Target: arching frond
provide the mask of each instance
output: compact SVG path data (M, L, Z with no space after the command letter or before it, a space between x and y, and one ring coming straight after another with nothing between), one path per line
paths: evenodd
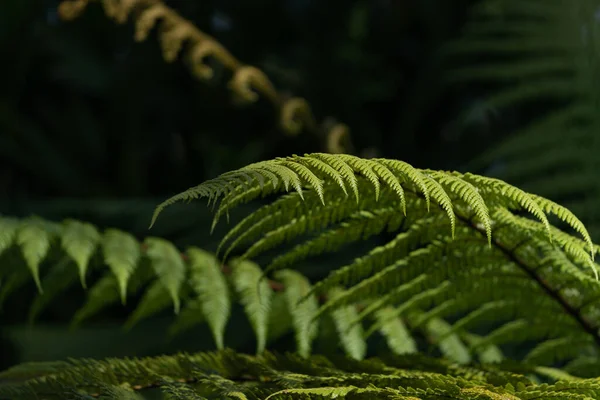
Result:
M332 335L341 349L358 360L367 354L367 338L380 337L395 352L436 351L460 363L502 358L505 345L531 345L529 358L551 366L558 362L572 362L585 356L600 354L600 284L594 275L597 266L592 257L596 249L582 223L571 212L557 204L494 179L474 175L416 169L390 160L363 160L352 156L312 155L262 162L231 172L174 198L178 200L201 195L224 202L232 194L245 200L283 192L283 196L257 210L231 229L225 238L233 247L246 248L241 257L222 263L211 253L193 247L183 254L164 239L148 238L141 244L127 234L113 230L95 234L93 227L78 227L89 233L73 239L73 220L60 225L37 219L0 219L6 228L2 242L8 268L2 269L2 298L37 274L44 293L34 301L32 315L38 315L60 290L77 282L83 271L109 266L101 278L90 287L86 304L73 318L77 324L130 294L143 293L142 299L125 324L126 328L171 306L177 311L182 307L170 332L177 333L206 321L219 348L225 347L225 331L233 302L240 302L256 335L258 352L265 350L268 340L294 330L299 352L307 357L318 334ZM328 252L338 252L375 235L385 241L313 284L292 269L297 262ZM550 224L551 214L570 224L580 236L574 236ZM263 269L246 258L265 255L267 251L275 256ZM344 188L357 186L358 202ZM568 352L557 343L573 342ZM387 240L379 235L385 231L392 234ZM279 250L286 243L293 245L285 250ZM310 173L293 165L302 164Z
M373 185L376 202L379 198L382 183L396 194L404 213L406 206L402 181L413 193L425 197L428 203L430 198L444 208L448 203L448 197L457 197L468 207L473 209L486 229L488 240L491 235L490 221L487 211L490 203L498 203L513 207L520 207L542 221L549 231L549 225L546 215L538 202L540 198L535 198L519 189L501 181L470 174L465 175L454 173L414 169L403 162L394 160L376 159L368 160L348 155L329 155L329 166L332 168L325 173L317 167L310 175L299 175L289 166L300 165L310 171L304 164L311 165L307 160L321 159L324 154L311 154L304 156L296 156L255 163L235 171L229 172L170 198L157 207L151 220L151 227L163 209L177 202L207 197L209 201L239 190L247 194L244 201L250 201L260 196L284 189L288 192L292 187L298 194L300 199L304 199L303 188L307 188L317 193L319 199L324 203L322 180L328 177L344 191L346 181L355 182L358 176L363 177ZM591 240L584 227L577 219L565 218L574 228L583 233L591 248ZM447 188L440 191L431 190L425 183L426 175ZM567 211L547 207L547 209L564 216ZM478 192L484 190L489 192L486 201ZM282 189L279 185L280 179L284 184ZM451 221L454 215L448 211ZM353 173L350 178L348 174L350 169ZM392 173L389 168L394 169L396 174ZM269 187L265 190L265 180ZM336 162L331 162L334 157ZM268 175L263 171L269 171Z
M78 325L120 301L125 304L128 297L141 295L141 300L134 308L124 326L129 329L143 320L171 307L178 313L169 329L170 335L176 335L202 324L207 324L211 331L217 348L225 348L225 332L235 303L241 304L257 338L257 351L262 352L271 338L293 332L299 354L308 356L322 327L314 318L319 308L319 300L314 293L310 282L299 272L287 269L278 269L273 280L263 280L263 270L248 260L234 260L225 266L210 252L194 247L182 253L166 240L151 237L139 242L130 234L114 229L101 232L92 225L78 221L68 220L62 223L54 223L37 218L21 220L1 217L0 225L11 228L5 230L4 250L0 257L3 267L0 272L2 299L20 288L33 276L23 253L31 248L39 248L35 240L51 244L45 257L39 259L40 292L31 305L29 318L32 322L51 305L54 298L66 289L99 274L99 279L90 283L86 301L73 317L73 324ZM357 304L350 304L343 310L335 309L323 316L334 322L341 350L358 359L366 355L366 344L363 337L363 326L352 324L358 314ZM40 237L31 236L28 247L16 240L20 231L30 232L29 223L44 231ZM384 335L390 335L388 323L379 330ZM73 230L90 232L73 238ZM394 352L399 348L397 343L392 348ZM330 294L334 294L332 285L328 290ZM94 248L88 244L94 238Z
M337 252L385 230L396 235L349 263L333 270L328 277L318 281L301 298L299 304L315 295L324 300L312 314L312 320L338 315L342 319L334 324L349 354L362 355L365 338L379 331L391 345L390 326L405 326L409 335L423 337L449 357L465 363L475 357L501 357L498 345L534 343L531 357L549 364L572 360L590 351L597 355L600 348L600 284L597 279L594 257L597 249L583 224L571 211L545 198L525 192L500 180L471 174L415 169L404 163L380 159L365 160L347 155L310 154L260 162L226 174L174 197L159 206L154 217L172 202L205 196L212 200L222 196L221 210L232 192L246 201L265 195L284 194L242 220L224 238L233 246L248 246L241 258L275 254L263 273L269 275L281 268L293 268L298 262L328 252ZM575 236L552 225L552 216L569 225L579 236ZM552 343L578 342L568 354ZM312 171L312 175L294 173L293 164L301 164ZM350 198L346 188L356 185L358 202ZM398 351L406 351L404 346L393 344ZM293 245L274 252L288 242ZM261 174L266 169L275 176Z

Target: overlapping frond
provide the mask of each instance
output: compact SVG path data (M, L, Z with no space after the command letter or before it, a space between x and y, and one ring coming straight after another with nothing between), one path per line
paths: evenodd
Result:
M93 225L73 220L55 223L38 218L20 219L1 217L2 234L0 260L3 266L0 276L2 300L32 279L39 283L39 294L32 302L29 315L31 322L52 304L52 300L63 291L81 281L83 286L90 280L86 303L74 314L73 324L79 324L121 300L141 295L141 299L131 313L125 325L128 330L141 321L171 307L177 315L169 328L169 334L173 336L203 324L209 325L217 349L225 348L225 332L235 304L239 303L243 308L257 339L257 353L265 350L268 341L292 332L296 339L298 353L305 356L309 355L317 338L328 333L326 327L314 320L322 300L317 298L308 279L298 272L288 269L278 269L273 280L263 280L263 272L255 263L245 260L236 260L224 265L210 252L193 246L182 253L169 241L151 237L140 243L132 236L119 230L111 229L101 232ZM335 326L335 336L340 339L342 351L357 358L363 358L367 349L363 326L355 323L360 304L347 305L344 309L319 314ZM419 351L416 347L407 347L398 343L397 333L389 328L404 323L398 317L390 323L385 322L379 331L390 345L393 352ZM328 291L331 296L341 289L332 286ZM412 335L419 334L406 331L408 340L414 341ZM31 259L36 256L35 270L31 270ZM42 233L37 235L30 234L35 229ZM40 253L39 248L47 249L46 253Z
M597 249L582 223L567 209L542 197L533 195L499 180L476 175L417 169L396 161L377 159L365 160L351 156L312 154L303 157L295 156L257 163L226 174L174 197L159 206L154 217L174 201L206 197L218 204L216 219L240 203L266 195L284 194L244 219L225 236L231 248L246 245L241 257L273 256L263 272L267 275L282 268L292 268L300 261L328 252L340 252L372 236L385 232L392 237L314 284L299 302L315 295L324 300L312 314L313 321L328 315L344 315L343 322L334 324L349 354L362 355L365 338L377 332L384 334L392 347L401 351L414 348L408 338L405 345L398 345L392 335L424 337L446 355L465 363L476 357L497 357L499 348L509 344L532 344L530 358L553 364L600 354L600 285L595 274L598 267L593 257ZM553 219L569 225L575 236L554 226ZM292 164L299 164L311 170L311 174L298 174ZM574 342L568 353L553 343ZM356 186L358 195L352 196L346 188ZM406 327L394 333L389 326Z
M0 295L3 300L24 285L32 276L39 289L39 296L34 299L30 311L30 320L36 318L60 292L77 283L78 276L83 284L89 275L101 276L89 288L87 301L74 317L73 323L78 324L120 300L125 303L127 297L142 293L142 298L133 311L125 325L130 328L140 321L165 309L171 304L178 315L170 329L171 334L175 334L203 322L209 325L218 348L223 348L225 330L234 302L239 301L244 307L258 339L258 352L263 351L266 345L271 314L270 299L275 296L284 296L287 300L284 312L292 316L301 354L310 354L312 340L317 334L306 315L311 308L297 307L297 299L305 295L310 286L304 277L291 271L279 271L286 286L283 292L281 287L267 281L261 281L262 271L257 265L249 261L232 262L225 268L213 254L193 246L183 254L171 243L162 239L150 237L140 243L133 236L115 229L109 229L102 233L93 225L70 219L62 223L53 223L39 218L19 219L0 217L2 239L0 243L0 257L3 267L0 271ZM285 326L283 333L292 330ZM181 302L184 308L179 312Z
M503 110L515 107L527 107L527 114L520 117L524 124L516 127L514 133L467 166L470 171L483 171L528 190L560 202L581 216L595 238L600 234L600 221L595 210L600 194L600 186L597 179L599 142L597 132L600 120L600 98L596 88L600 78L600 64L596 55L600 48L600 43L596 30L600 2L596 0L567 1L563 0L484 0L475 5L461 37L448 48L450 70L447 75L451 82L492 86L492 92L483 102L486 108ZM468 66L460 63L464 56L468 61Z
M503 359L503 346L528 343L531 347L524 358L549 366L567 362L576 366L600 354L600 284L593 274L598 267L592 258L597 249L583 225L570 211L539 196L532 195L496 179L469 174L423 170L389 160L315 154L302 157L296 156L258 163L228 173L173 198L178 201L203 196L219 204L216 213L261 196L284 194L235 225L225 238L229 244L225 255L240 247L242 255L223 264L213 254L194 247L181 254L169 241L149 237L141 244L124 232L113 230L100 233L92 226L72 220L59 225L38 219L20 220L1 218L0 246L7 268L2 269L2 298L32 277L44 291L33 303L32 316L37 315L59 291L79 280L85 283L88 270L109 267L89 289L87 303L74 317L76 324L132 293L144 293L125 326L129 326L172 305L179 314L170 331L174 334L206 321L219 348L225 347L224 335L233 302L240 302L256 335L258 352L264 351L268 341L293 330L301 355L308 356L314 340L332 335L346 354L359 359L366 355L368 337L380 334L393 352L404 353L435 349L456 362ZM300 261L328 252L338 252L385 232L388 239L313 284L292 268ZM275 254L263 270L247 258ZM550 224L553 216L571 226L577 237ZM283 251L279 250L284 244L292 245ZM348 188L356 187L356 196Z
M0 381L8 382L0 385L0 399L65 399L135 399L147 389L158 389L168 399L211 399L234 398L242 400L255 399L304 399L309 398L372 399L427 399L431 398L464 399L595 399L600 395L600 383L595 379L572 379L565 373L560 380L552 379L550 383L538 384L536 380L544 376L532 368L522 367L521 374L512 372L510 366L483 365L478 367L467 367L421 356L400 356L360 361L343 358L326 359L320 355L302 359L292 353L286 355L267 353L257 356L238 354L230 350L211 353L184 354L138 359L74 360L62 363L44 363L26 364L0 373Z

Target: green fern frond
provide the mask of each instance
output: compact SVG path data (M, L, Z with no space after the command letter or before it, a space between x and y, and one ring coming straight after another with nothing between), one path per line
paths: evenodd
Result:
M85 277L90 259L94 253L100 239L100 234L96 228L90 224L86 224L73 220L65 221L64 227L64 231L62 235L62 246L67 254L75 261L79 270L80 279L83 287L85 288Z
M567 374L561 374L548 368L526 368L529 377L510 371L510 365L480 365L467 367L419 355L407 355L360 361L340 357L328 359L321 356L300 358L294 354L285 355L268 353L250 356L225 350L214 353L181 354L139 359L76 360L60 363L22 365L0 373L0 381L9 382L0 386L0 399L59 399L63 398L86 399L99 397L105 399L134 399L150 389L158 389L170 399L216 399L221 398L254 399L336 398L347 399L405 399L440 398L509 400L543 398L561 398L568 399L599 398L600 385L596 379L573 379ZM565 378L551 383L535 384L540 376L553 376Z
M336 163L331 163L329 167L338 168L333 180L341 189L349 167L353 171L354 177L353 182L359 176L363 176L372 184L375 191L375 202L379 197L382 183L396 194L400 201L400 207L405 210L404 188L400 185L401 181L415 194L424 196L428 202L431 195L437 195L428 189L424 177L428 176L443 186L447 185L446 196L438 195L432 199L442 206L447 203L447 198L454 196L462 200L466 206L472 208L485 227L488 238L491 237L490 219L488 213L489 203L497 202L511 208L518 207L529 212L544 224L549 234L550 226L545 213L538 202L540 198L534 198L529 194L500 180L469 174L448 173L428 170L421 171L410 167L405 163L394 160L376 159L368 160L348 155L329 155L337 158ZM291 169L289 165L305 165L307 160L319 159L323 154L313 154L302 157L295 156L256 163L228 173L174 196L157 206L151 222L151 227L163 209L179 201L185 201L206 196L210 201L226 195L231 191L242 190L252 194L252 197L246 197L244 201L250 201L264 193L264 176L260 173L266 169L277 175L278 180L272 179L268 181L275 190L279 190L279 178L284 181L284 191L290 191L290 181L301 199L305 198L303 188L308 188L316 192L321 202L325 202L323 195L324 189L320 179L315 181L312 176L322 175L322 180L327 178L319 169L313 170L310 180L298 175ZM584 226L577 219L562 217L581 233L591 246L591 240ZM561 207L556 208L546 206L548 211L565 216L569 212ZM487 199L483 198L478 191L488 191ZM390 171L389 167L397 171L395 175ZM239 179L251 177L241 183ZM258 187L263 188L261 191L255 191Z
M239 172L228 173L198 190L208 196L251 193L250 197L276 193L300 186L302 193L289 193L256 211L226 236L233 243L250 245L242 257L224 266L210 253L192 247L182 255L170 242L150 237L141 244L125 233L109 230L98 238L94 253L85 253L91 270L108 264L109 270L88 290L88 301L73 318L77 324L128 294L143 293L142 299L127 321L126 328L173 305L175 311L184 306L170 331L179 332L205 322L209 325L218 348L224 347L224 332L233 302L242 304L256 336L258 353L265 349L269 339L294 330L299 351L307 357L314 337L328 327L316 321L322 318L332 324L335 339L348 355L360 359L366 355L366 338L378 332L395 351L403 352L419 341L418 350L438 349L444 355L462 363L480 357L502 357L499 345L530 343L533 358L552 364L557 360L568 362L600 351L600 284L592 275L597 266L590 255L597 252L581 222L563 207L494 179L465 174L413 170L390 161L372 160L365 164L358 157L315 155L258 163ZM299 273L282 269L293 267L296 262L327 252L335 252L386 230L394 234L392 238L312 285ZM46 229L40 238L43 243L61 242L65 226L37 220L16 221L11 246L3 252L9 267L0 273L17 284L33 273L23 252L38 248L33 234L18 242L18 233L30 224ZM40 283L54 287L34 302L36 316L58 290L76 282L82 268L64 248L54 248L44 257L35 259L48 273ZM276 255L264 270L243 257L259 255L293 241L292 248ZM548 216L554 214L570 224L582 235L580 239L551 225ZM552 344L562 340L592 343L567 353ZM405 346L393 341L389 327L405 326ZM263 169L277 177L277 182L248 179ZM290 164L296 162L310 169L312 157L320 160L312 176ZM358 203L352 200L338 181L349 187L355 183L359 191ZM325 161L340 174L333 177L330 169L321 175ZM448 229L450 214L454 220L455 230ZM12 226L16 220L2 221L3 225ZM356 172L351 180L347 174L348 168ZM250 232L251 240L237 240ZM278 172L283 160L285 173ZM399 174L393 180L387 172ZM436 181L436 186L420 183ZM222 191L215 182L226 185ZM402 184L402 193L394 185Z
M151 227L163 209L179 201L185 201L202 197L207 197L210 201L241 189L245 190L250 196L245 196L244 201L249 201L263 194L267 194L272 190L280 190L279 179L284 182L284 190L289 192L290 186L303 198L303 187L309 188L318 194L319 199L324 203L322 181L328 178L347 194L345 190L345 183L357 188L355 193L358 201L359 195L357 181L357 174L364 176L372 185L375 192L375 200L378 200L382 183L393 190L401 201L400 205L404 211L406 206L403 196L403 189L401 181L418 187L428 202L430 193L425 182L425 177L422 172L400 161L388 160L367 160L348 155L336 155L314 154L303 157L296 156L251 164L241 169L224 174L220 177L190 189L171 198L160 204L156 209L151 222ZM290 166L303 166L303 171L311 171L311 175L299 176ZM324 170L321 164L314 164L314 160L328 162L329 169ZM240 179L250 177L246 182L240 184ZM265 170L270 171L270 175L263 174ZM251 190L259 187L261 191ZM264 179L269 179L265 184ZM265 185L270 188L265 190Z
M276 278L282 282L285 288L284 292L290 311L296 335L297 349L298 353L303 356L309 356L312 342L317 335L318 325L318 321L312 321L312 317L318 308L318 303L317 299L314 295L310 295L311 289L310 282L303 276L296 271L288 270L281 270L276 273Z
M29 223L21 225L16 233L16 241L22 250L22 254L37 286L39 291L42 291L40 280L39 270L41 261L47 256L51 243L51 226L45 227L43 221L37 218L33 218Z
M265 351L267 339L268 317L271 306L271 302L272 292L267 281L261 280L262 272L257 265L248 261L237 261L232 263L233 273L233 283L243 305L246 313L257 337L257 354Z
M292 270L280 269L275 273L276 280L266 281L262 269L247 260L222 265L212 253L193 247L181 254L170 242L156 238L148 238L140 243L132 236L119 230L109 229L102 233L87 223L70 220L57 224L42 220L0 218L0 224L13 227L11 242L6 241L6 249L1 259L4 266L0 273L11 286L3 286L15 290L27 282L27 277L32 275L22 254L21 242L17 242L17 232L28 224L34 223L48 229L40 239L61 245L52 247L46 258L40 260L41 285L44 290L32 302L28 319L32 322L48 307L59 293L81 281L81 258L73 257L73 226L98 233L93 253L88 245L81 245L86 260L85 271L100 271L100 278L92 283L87 293L87 301L74 315L72 323L78 325L119 301L124 303L127 297L141 295L141 299L132 311L124 325L125 329L131 329L141 321L171 307L177 312L181 302L181 310L169 328L171 336L205 323L210 327L217 349L225 346L224 336L233 304L238 302L243 305L256 335L258 352L263 351L268 341L281 334L294 333L299 353L308 357L321 326L313 319L319 310L319 301L311 284L302 274ZM341 340L341 350L358 358L364 357L366 349L362 333L364 328L354 321L358 312L350 303L344 310L331 309L322 316L331 319L337 328L336 334ZM383 335L390 335L388 323L380 328ZM88 243L90 235L81 235L80 243Z
M259 256L291 242L293 246L275 255L263 272L267 275L281 268L292 268L297 262L328 252L336 252L386 229L397 236L346 265L332 271L328 277L316 282L300 301L318 294L326 300L312 315L312 320L344 313L343 322L335 324L339 335L349 335L353 329L364 329L366 337L375 332L389 332L389 325L420 316L407 326L411 335L425 336L446 355L465 362L475 354L484 354L506 343L536 343L541 347L548 341L587 338L595 355L600 349L600 312L600 283L593 277L598 267L593 258L597 250L583 224L571 211L545 198L525 192L500 180L471 174L416 169L394 160L363 160L354 156L313 154L265 161L223 175L173 198L158 207L155 217L167 204L203 194L213 200L227 189L249 201L262 195L273 195L300 187L301 192L285 194L242 220L225 237L230 243L250 245L241 258ZM279 181L293 181L289 175L293 162L310 168L319 181L295 174L294 185L279 185ZM548 355L539 358L551 363L559 358L568 360L578 357L581 353L563 354L548 342ZM251 176L266 168L277 177L277 181L241 180L239 176ZM351 354L360 355L363 348L357 337L342 343ZM552 225L550 217L558 218L579 234L578 238ZM357 202L349 201L345 187L355 184L358 191ZM494 321L493 314L499 312L505 317ZM483 333L477 340L470 330ZM548 326L545 318L551 316L553 324ZM443 228L449 219L452 229Z
M196 248L191 248L187 253L190 259L191 275L191 284L197 296L201 310L195 310L198 314L203 315L206 319L211 329L218 349L224 348L224 336L226 324L230 316L231 302L227 281L221 269L221 265L212 254Z
M168 292L173 302L175 313L179 313L180 303L179 293L186 277L186 268L182 259L181 255L174 245L167 241L157 238L148 238L143 242L147 249L146 253L156 274L157 278Z
M129 280L137 266L141 256L141 250L139 245L134 237L124 232L114 229L110 229L105 232L102 245L103 251L103 256L106 263L109 267L116 278L122 303L124 304L126 300L126 292Z

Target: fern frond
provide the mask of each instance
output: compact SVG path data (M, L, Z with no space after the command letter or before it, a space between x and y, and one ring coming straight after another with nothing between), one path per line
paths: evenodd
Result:
M580 221L563 207L499 181L467 174L409 170L406 165L374 159L366 163L354 156L313 157L340 161L329 164L339 175L317 169L297 175L291 164L303 162L307 169L313 156L293 157L258 163L226 174L181 196L203 195L211 198L250 193L244 200L259 197L263 191L271 193L295 190L243 220L244 229L232 228L240 237L250 231L252 240L237 240L236 234L226 236L235 244L251 244L245 255L255 256L291 241L298 244L278 256L264 270L242 257L224 266L211 254L192 247L183 255L170 242L150 237L141 244L123 233L110 230L99 236L95 252L87 255L90 269L108 265L109 271L89 289L88 302L74 317L76 324L119 300L123 293L145 293L126 324L127 328L173 304L176 312L181 301L183 310L171 330L176 332L207 321L218 347L224 347L223 335L233 301L241 302L257 338L257 352L263 352L269 338L294 330L300 352L306 356L319 329L315 319L330 320L343 351L358 360L366 355L366 337L380 332L396 352L405 352L418 337L450 358L463 363L477 357L502 357L499 347L505 344L535 343L532 358L546 362L569 361L598 352L600 345L600 285L591 272L597 267L590 254L597 250ZM300 274L280 269L292 267L297 260L339 249L381 233L385 228L396 236L311 286ZM34 276L25 252L38 248L34 234L19 242L19 231L31 232L27 225L46 230L40 235L43 243L63 242L64 226L39 220L10 221L0 223L14 227L3 251L10 266L1 273L16 285L25 283L24 276ZM46 256L35 258L42 270L50 266L50 272L39 282L61 288L76 281L81 269L65 248L53 248ZM546 212L558 215L583 236L579 239L551 225ZM390 335L390 326L406 326L407 348L394 343ZM570 340L587 343L567 353L552 344ZM359 190L358 204L342 189L354 182ZM36 315L51 299L54 288L42 303L34 302ZM437 183L437 194L423 192L434 186L420 183L428 181ZM281 281L262 279L273 270ZM70 280L57 279L68 271L72 264ZM455 230L448 229L450 214L455 221ZM354 170L353 179L342 171ZM393 179L387 174L392 171L399 174ZM434 207L427 207L427 194Z
M291 313L292 321L296 334L297 350L300 355L305 356L309 356L312 342L317 335L318 327L318 322L313 322L312 317L318 307L318 302L315 296L309 294L311 290L310 283L307 279L296 271L288 270L277 271L276 278L284 284L286 300ZM299 301L306 298L306 301Z
M293 191L264 206L232 228L225 238L236 245L250 244L243 257L256 257L291 242L294 246L275 255L264 271L268 275L277 269L293 267L297 262L327 252L335 252L387 229L397 236L345 266L334 270L305 294L301 301L317 294L326 299L312 315L313 319L344 313L343 323L336 323L338 334L349 334L354 329L364 329L366 337L375 332L389 332L389 325L419 317L407 325L411 334L424 335L447 356L466 362L475 354L485 354L486 348L499 354L497 346L507 343L536 343L541 347L546 341L588 338L595 355L600 349L600 313L596 312L600 298L600 283L593 277L598 267L593 258L597 249L582 222L569 210L547 199L524 191L499 180L471 174L416 169L394 160L373 159L365 160L353 156L312 154L259 162L221 176L173 197L157 207L153 220L167 206L177 201L201 197L228 199L229 192L248 201L261 196ZM539 358L551 363L558 359L575 359L580 353L563 354L547 342L548 354ZM576 237L552 225L550 217L557 217L581 236ZM358 339L347 340L346 348L356 355L363 351ZM298 175L290 165L301 164L312 170L312 175ZM356 185L358 203L348 198L346 187ZM505 319L493 320L494 313L501 313ZM470 330L484 333L476 339ZM545 318L553 318L553 324L548 326ZM261 174L266 169L275 176Z
M228 265L222 265L212 253L193 247L181 254L170 242L157 238L147 238L141 243L127 233L112 228L100 233L95 227L82 222L70 220L57 224L37 218L21 220L1 217L0 225L12 227L12 231L6 230L5 252L0 256L3 267L0 272L6 283L2 288L6 295L24 285L33 276L23 256L23 242L17 242L17 233L31 224L47 229L41 239L52 244L47 256L40 260L41 285L44 290L32 302L28 319L32 322L48 307L59 293L77 284L82 265L73 255L73 227L77 226L97 234L93 253L86 246L82 246L86 255L85 270L101 277L89 287L85 304L75 313L72 323L78 325L120 300L123 304L128 297L141 295L141 299L129 316L123 327L130 329L143 320L172 307L177 314L181 302L181 310L169 328L170 335L175 335L204 323L208 324L218 349L225 346L224 336L234 303L242 304L257 338L257 350L262 353L268 341L287 333L294 333L299 353L307 357L322 326L313 318L319 309L319 301L309 281L297 271L280 269L276 273L276 280L264 280L263 270L249 261L234 261ZM366 350L362 335L363 327L353 322L358 312L351 303L344 311L332 310L323 317L333 320L337 328L336 336L341 338L341 350L362 359ZM81 243L87 243L88 236L81 236ZM353 333L345 332L350 327Z
M94 253L100 239L100 235L96 227L90 224L85 224L75 220L65 221L64 227L64 231L62 235L62 246L67 254L75 261L79 270L80 279L83 287L85 288L85 277L90 259Z
M257 265L248 261L237 261L232 264L233 270L233 283L242 303L256 335L257 339L257 353L261 353L265 350L267 339L268 317L271 306L271 302L272 292L266 280L261 280L262 272Z
M116 278L122 303L124 304L126 299L126 292L129 280L137 266L141 256L141 250L139 245L134 237L124 232L114 229L105 231L102 245L103 251L103 256L106 263L109 267Z
M69 398L82 399L99 397L109 399L136 398L149 389L158 389L172 399L215 399L220 398L253 399L335 398L350 399L410 399L427 398L488 399L508 399L561 398L568 399L599 398L600 385L596 379L571 379L568 374L558 374L567 379L541 385L533 382L541 376L554 374L548 369L532 368L527 370L529 377L513 372L500 365L483 365L466 367L418 355L409 355L359 361L348 358L326 358L319 356L300 358L293 354L286 355L266 353L255 357L225 350L214 353L181 354L148 358L93 360L74 360L58 364L23 365L0 373L0 379L11 382L0 386L0 399L38 399L42 397L50 399Z
M211 329L218 349L224 348L224 335L226 324L230 316L231 302L227 280L221 270L221 266L212 254L196 248L188 249L188 255L190 259L191 277L191 284L198 296L198 300L201 310L197 310L193 308L198 315L203 315L206 319Z

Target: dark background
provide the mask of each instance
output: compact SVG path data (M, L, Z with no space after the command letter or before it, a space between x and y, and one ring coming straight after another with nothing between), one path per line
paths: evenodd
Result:
M326 150L321 141L305 133L290 138L280 131L270 106L262 101L242 108L233 104L225 81L197 82L181 62L165 63L155 34L142 44L134 41L132 23L118 25L106 17L100 5L92 3L80 18L63 23L57 16L58 0L3 0L0 7L0 213L13 216L37 215L57 221L70 217L94 223L101 228L118 227L143 239L154 206L164 198L226 171L268 158ZM461 169L472 159L501 140L519 120L518 114L486 109L481 103L486 87L451 87L442 84L445 67L438 54L443 45L459 35L473 1L463 0L201 0L164 1L203 31L212 35L242 62L261 68L282 92L307 98L319 120L332 117L349 125L356 156L397 158L422 168ZM59 359L64 357L142 355L181 350L211 349L213 345L206 327L199 328L172 343L165 339L164 327L171 315L151 319L125 334L118 327L131 308L117 307L72 332L65 325L85 295L80 286L59 297L32 327L26 323L27 305L36 292L32 284L5 302L1 316L0 368L22 361ZM150 234L173 240L178 246L194 245L213 250L220 234L208 235L210 214L204 205L191 204L166 213ZM227 341L233 347L252 349L254 338L237 336L234 332L250 331L239 318L231 321ZM470 130L452 130L454 117L470 108L474 110Z

